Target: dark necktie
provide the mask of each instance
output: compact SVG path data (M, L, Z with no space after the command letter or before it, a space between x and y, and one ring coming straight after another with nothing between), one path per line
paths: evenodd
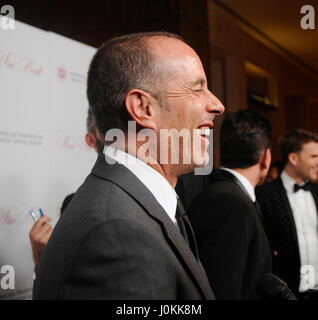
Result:
M196 258L198 259L198 253L195 239L192 227L184 209L184 208L179 198L177 198L177 199L176 220L178 224L181 233L185 240L188 244Z
M299 191L301 189L303 189L305 191L309 191L311 190L311 186L312 186L310 182L308 182L302 185L294 184L294 185L293 189L295 193Z

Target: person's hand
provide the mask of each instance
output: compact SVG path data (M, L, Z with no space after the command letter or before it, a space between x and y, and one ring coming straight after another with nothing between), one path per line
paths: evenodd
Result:
M36 268L38 264L43 251L52 233L53 229L49 223L51 219L45 215L44 215L38 219L34 224L32 228L29 233L29 236L32 248L33 258L35 266Z

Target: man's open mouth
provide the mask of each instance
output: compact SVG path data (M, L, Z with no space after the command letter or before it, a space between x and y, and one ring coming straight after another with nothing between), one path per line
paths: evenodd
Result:
M210 128L206 127L202 127L198 129L197 129L199 134L203 137L205 138L206 137L210 135Z

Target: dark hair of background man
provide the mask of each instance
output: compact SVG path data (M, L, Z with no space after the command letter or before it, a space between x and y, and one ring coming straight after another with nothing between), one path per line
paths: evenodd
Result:
M289 132L282 138L278 141L278 145L281 156L281 159L284 167L286 165L288 161L288 157L290 153L296 153L300 151L301 151L303 145L310 142L317 142L318 144L318 135L314 133L307 131L303 129L296 129Z
M272 135L272 129L270 123L260 114L247 110L242 110L235 113L229 113L226 115L222 124L220 135L220 151L221 165L228 168L247 168L257 164L263 151L271 147Z

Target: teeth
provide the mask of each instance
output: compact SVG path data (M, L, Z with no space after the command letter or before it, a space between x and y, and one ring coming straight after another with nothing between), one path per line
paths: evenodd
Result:
M199 128L201 129L197 129L199 134L205 136L209 136L210 134L210 128Z

